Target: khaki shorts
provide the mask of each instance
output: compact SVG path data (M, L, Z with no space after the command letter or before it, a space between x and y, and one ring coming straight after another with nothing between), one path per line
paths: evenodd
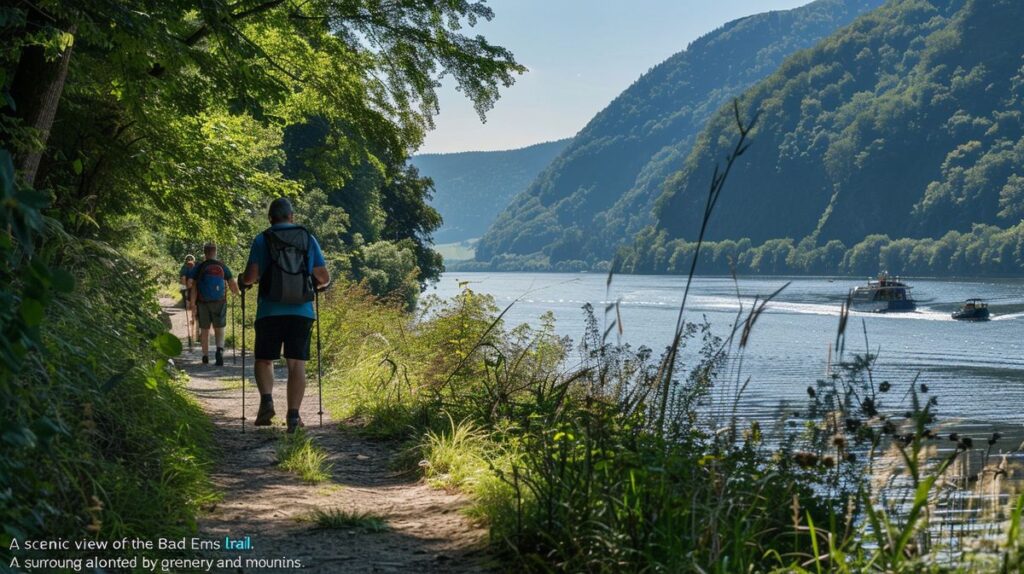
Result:
M196 304L198 324L201 329L209 329L211 325L215 328L223 328L226 326L227 314L227 301L211 302L198 301Z

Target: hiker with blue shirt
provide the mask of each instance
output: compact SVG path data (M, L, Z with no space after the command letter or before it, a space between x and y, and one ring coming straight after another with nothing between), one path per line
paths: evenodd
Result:
M255 426L269 426L275 414L272 393L274 381L273 362L279 358L283 349L288 371L286 424L288 434L303 425L299 412L306 386L305 363L309 358L312 325L316 317L313 303L316 289L326 287L330 280L323 254L315 237L303 227L295 224L292 204L285 198L277 198L270 204L269 213L270 227L253 239L246 270L241 279L241 289L246 289L259 282L255 327L255 378L261 396L260 405L255 422Z
M204 246L204 261L190 270L188 275L191 287L191 302L196 314L200 331L199 337L202 350L202 364L209 364L209 337L211 326L214 331L216 343L215 366L223 366L224 343L227 318L227 293L228 287L236 295L241 292L229 267L217 259L217 246L211 242Z
M190 297L189 296L189 276L192 270L195 266L195 258L192 254L186 255L182 266L179 272L179 289L182 299L182 307L188 309Z

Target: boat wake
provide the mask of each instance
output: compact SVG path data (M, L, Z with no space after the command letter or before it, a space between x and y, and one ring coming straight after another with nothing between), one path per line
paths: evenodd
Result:
M767 309L768 313L795 314L804 314L828 316L839 316L842 304L838 302L820 303L806 303L782 301L773 301L768 304ZM857 317L873 317L889 319L907 319L941 321L949 321L953 320L948 312L931 308L927 306L921 306L916 311L908 312L875 313L852 310L850 315ZM739 304L735 297L705 297L694 297L693 310L721 311L734 312L739 311ZM744 310L749 310L755 301L751 298L744 297L742 301Z

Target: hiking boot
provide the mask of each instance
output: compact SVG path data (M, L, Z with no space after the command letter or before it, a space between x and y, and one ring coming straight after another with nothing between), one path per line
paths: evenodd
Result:
M203 355L201 361L204 365L209 363L209 359L208 355Z
M223 348L217 348L215 354L215 366L224 366L223 352Z
M287 427L286 431L288 434L292 434L296 432L297 428L303 427L305 426L300 416L295 416L294 418L290 417L286 418Z
M274 406L272 401L268 401L264 402L261 402L254 424L256 426L269 426L275 414Z

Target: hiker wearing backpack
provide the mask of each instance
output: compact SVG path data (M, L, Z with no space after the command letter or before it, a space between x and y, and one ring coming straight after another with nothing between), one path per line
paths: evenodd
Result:
M192 269L189 276L192 286L191 294L193 307L195 308L200 330L200 340L202 351L202 364L209 364L209 337L211 325L214 331L216 348L215 355L215 366L223 366L224 333L227 317L227 302L226 297L228 288L237 295L240 291L229 267L217 259L217 246L213 243L207 243L204 247L205 260Z
M295 224L292 204L285 198L278 198L271 203L269 210L270 227L253 240L246 270L241 279L241 288L246 289L259 282L255 324L255 375L261 398L255 426L269 426L275 414L272 393L274 381L273 362L281 356L282 346L288 369L286 431L292 433L303 424L299 412L306 386L305 363L309 358L312 325L316 317L313 304L316 289L326 287L330 278L320 246L315 237L303 227Z
M188 309L190 299L189 292L189 276L192 270L195 266L195 257L190 254L185 256L184 261L179 273L179 289L182 299L182 307Z

